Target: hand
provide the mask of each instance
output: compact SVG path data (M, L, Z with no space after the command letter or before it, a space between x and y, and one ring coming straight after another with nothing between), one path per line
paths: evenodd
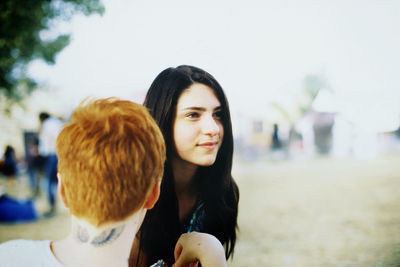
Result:
M176 244L174 254L176 263L175 261L174 267L196 267L199 261L203 267L227 267L225 256L224 249L222 245L217 238L209 234L194 232L183 234L178 240Z

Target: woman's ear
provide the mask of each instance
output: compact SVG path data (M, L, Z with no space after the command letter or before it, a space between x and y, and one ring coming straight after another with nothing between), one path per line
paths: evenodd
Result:
M61 175L60 173L57 173L58 183L57 187L59 196L60 196L66 208L68 208L68 203L67 199L65 195L65 191L63 185Z
M160 193L160 189L161 179L160 179L156 181L156 182L151 190L150 194L149 194L147 199L144 205L144 208L148 209L148 210L153 208L159 197Z

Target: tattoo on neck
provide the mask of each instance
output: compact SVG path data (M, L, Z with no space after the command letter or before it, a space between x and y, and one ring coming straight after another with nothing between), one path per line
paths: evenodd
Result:
M96 236L90 243L96 247L108 244L114 241L120 236L123 231L125 226L123 225L113 228L112 229L103 231L100 235Z
M108 244L109 244L114 241L120 236L124 229L125 225L123 225L110 229L104 230L101 234L93 238L93 240L89 243L96 247L102 246ZM79 224L76 229L76 237L78 241L82 243L86 243L89 241L90 237L87 229L83 227Z
M79 225L78 224L77 229L76 236L78 241L84 243L88 242L89 238L89 235L87 229L82 227Z

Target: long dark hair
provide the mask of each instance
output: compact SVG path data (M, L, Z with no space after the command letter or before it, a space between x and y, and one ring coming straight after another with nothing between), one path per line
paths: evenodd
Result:
M173 252L175 244L181 233L178 211L178 204L174 187L174 181L170 161L171 156L174 151L174 143L172 127L177 103L179 97L183 91L195 83L200 83L208 86L213 89L221 105L221 119L224 130L224 136L215 163L208 167L199 167L196 175L197 189L200 197L204 202L205 212L204 227L201 231L214 235L224 244L227 259L233 254L236 238L239 192L238 188L231 175L233 151L233 139L229 105L222 88L213 76L201 69L191 66L184 65L174 68L169 68L163 71L156 77L147 93L144 103L158 124L164 136L166 142L167 154L164 176L162 181L160 198L154 208L148 211L145 218L140 231L140 249L146 253L150 264L159 259L164 259L169 265L174 262Z

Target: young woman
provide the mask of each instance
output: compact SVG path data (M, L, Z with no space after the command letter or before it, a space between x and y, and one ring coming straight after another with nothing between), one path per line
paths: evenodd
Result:
M160 127L166 141L167 155L159 200L153 209L148 211L141 228L139 248L137 257L139 265L154 262L161 258L171 266L174 261L174 247L181 234L188 232L195 231L208 233L214 236L224 245L227 258L233 254L236 238L239 193L238 188L231 175L233 148L233 142L232 129L228 102L220 85L208 72L192 66L180 66L176 68L169 68L161 72L153 82L146 96L144 103Z

